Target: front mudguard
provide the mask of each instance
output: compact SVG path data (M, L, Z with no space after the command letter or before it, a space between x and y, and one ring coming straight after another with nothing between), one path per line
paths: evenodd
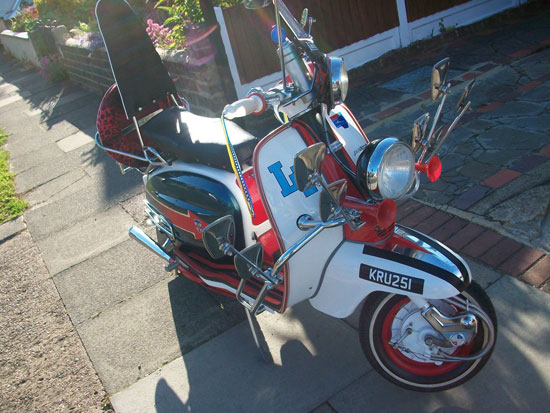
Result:
M465 290L471 282L471 274L468 266L462 258L438 241L412 229L396 225L394 233L390 239L379 246L375 246L349 241L342 242L326 266L321 278L317 292L309 301L318 310L334 317L343 318L351 315L364 298L374 291L381 291L430 299L438 299L452 297Z

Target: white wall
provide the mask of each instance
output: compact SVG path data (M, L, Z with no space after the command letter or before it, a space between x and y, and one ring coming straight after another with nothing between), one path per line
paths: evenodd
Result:
M19 60L30 63L36 67L40 67L39 60L32 44L26 32L13 32L9 30L5 30L0 33L0 40L6 50L13 56Z

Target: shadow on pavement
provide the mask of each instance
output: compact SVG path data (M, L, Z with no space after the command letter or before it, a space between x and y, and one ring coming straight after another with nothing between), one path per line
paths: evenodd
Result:
M4 54L0 54L0 65L4 81L14 85L28 107L19 115L23 121L37 122L46 133L52 133L52 140L58 141L80 131L93 139L96 131L95 123L98 108L102 97L96 93L91 92L68 80L58 83L52 83L44 79L37 70L23 68L16 60L8 57ZM78 149L69 152L66 156L73 156L73 152L80 152L80 161L87 173L92 177L106 202L119 202L137 193L141 184L141 178L138 172L133 171L123 177L116 163L102 151L94 147L82 151Z

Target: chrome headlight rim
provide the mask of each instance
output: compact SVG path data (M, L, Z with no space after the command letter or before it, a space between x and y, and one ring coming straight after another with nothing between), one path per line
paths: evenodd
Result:
M359 185L367 192L370 197L378 201L390 198L396 200L401 198L409 192L415 181L415 176L414 155L409 145L396 138L392 137L374 141L370 143L360 156L357 163L357 176ZM402 187L401 191L394 194L389 193L390 191L381 184L381 178L384 168L390 168L393 166L387 163L389 156L394 150L405 150L405 153L408 158L408 175L405 183Z
M345 67L343 59L338 57L329 57L330 83L330 92L331 102L333 107L344 102L347 96L349 84L349 80L346 68Z

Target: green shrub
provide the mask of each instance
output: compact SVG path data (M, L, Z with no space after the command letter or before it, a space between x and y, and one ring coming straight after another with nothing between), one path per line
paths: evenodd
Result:
M31 31L39 17L37 10L33 7L29 7L24 9L17 14L15 18L11 19L11 30L15 32Z
M41 19L56 20L58 24L63 24L70 28L78 26L78 22L88 23L90 20L94 19L93 12L95 5L95 0L35 0L34 3L39 15Z

